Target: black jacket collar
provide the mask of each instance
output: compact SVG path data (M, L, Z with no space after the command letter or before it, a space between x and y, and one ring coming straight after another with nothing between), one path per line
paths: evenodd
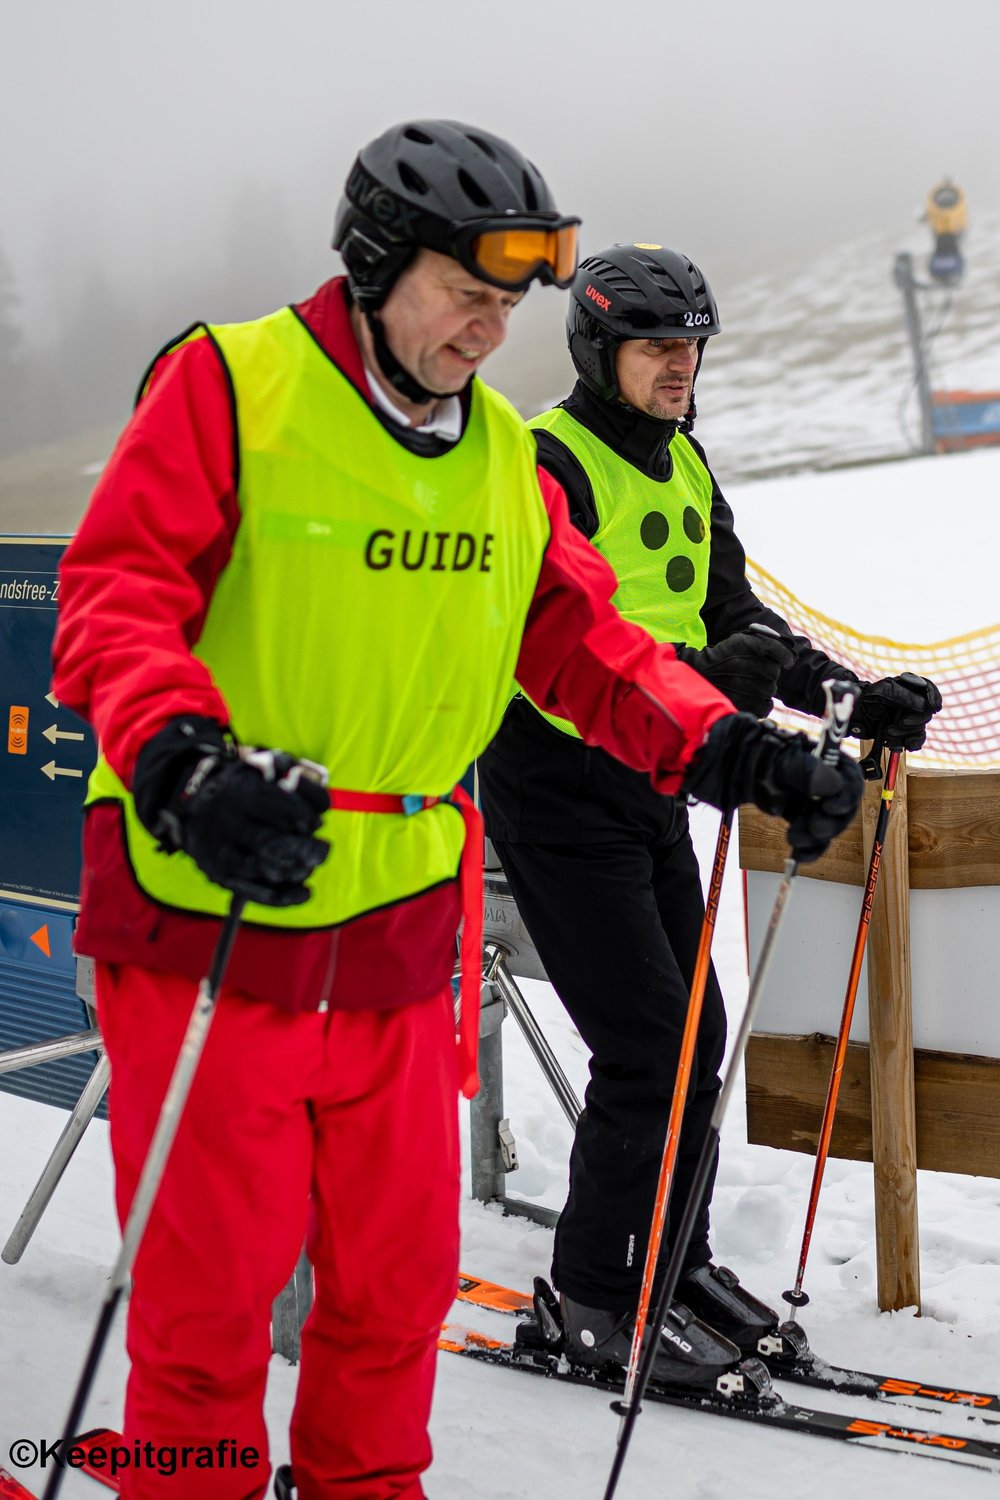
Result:
M606 402L593 395L579 379L570 395L562 404L571 415L617 454L649 477L664 482L672 477L672 461L669 445L677 429L676 422L655 419L620 402Z

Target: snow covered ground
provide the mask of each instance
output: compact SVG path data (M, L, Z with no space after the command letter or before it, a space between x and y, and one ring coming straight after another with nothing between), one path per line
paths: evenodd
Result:
M923 1316L876 1313L872 1170L861 1163L829 1162L805 1285L813 1300L802 1320L814 1346L832 1361L933 1381L995 1390L1000 1371L1000 1184L992 1180L919 1173ZM627 1500L681 1497L714 1500L737 1494L759 1500L783 1494L802 1500L842 1500L846 1486L894 1500L992 1494L997 1477L896 1455L864 1454L796 1434L768 1433L705 1416L648 1407L638 1425L619 1494ZM440 1494L505 1498L528 1494L570 1500L602 1495L617 1423L599 1394L565 1390L534 1392L534 1383L509 1374L507 1383L530 1387L505 1395L498 1384L506 1372L476 1369L473 1388L463 1362L444 1358L435 1418ZM713 1216L715 1257L735 1269L749 1287L779 1308L781 1291L794 1282L812 1158L747 1145L741 1080L726 1123ZM557 1206L564 1191L569 1132L513 1025L505 1039L507 1100L522 1166L507 1182L510 1192ZM550 1233L470 1203L463 1214L464 1262L469 1270L521 1288L548 1266ZM715 953L734 1031L747 989L739 874L734 857L724 890ZM523 988L578 1091L585 1085L586 1053L547 986L522 980ZM693 822L703 869L711 860L718 817L700 809ZM910 1413L911 1425L938 1425L969 1434L982 1426L963 1417ZM462 1470L488 1452L489 1485ZM857 1411L859 1403L815 1392L816 1404ZM491 1410L511 1424L506 1434L491 1435ZM788 1398L810 1403L802 1388L787 1387ZM472 1407L480 1400L488 1405L479 1418Z
M967 239L967 275L956 289L927 283L927 228L917 225L908 235L874 236L836 245L804 266L779 264L774 271L730 286L718 287L722 333L709 341L698 385L699 433L720 477L748 477L904 455L919 450L920 420L901 295L892 282L896 253L911 252L915 279L926 288L917 293L931 390L1000 391L1000 363L996 335L1000 287L1000 216L978 217Z
M919 1178L924 1315L876 1313L871 1169L861 1164L829 1163L805 1284L813 1299L805 1322L815 1347L831 1360L954 1386L993 1389L1000 1385L1000 1182L921 1172ZM60 1428L116 1248L106 1127L94 1122L20 1265L0 1268L2 1445L20 1436L54 1437ZM843 1500L845 1489L889 1500L939 1500L940 1496L984 1497L995 1492L996 1476L915 1458L849 1449L798 1434L763 1431L709 1416L649 1406L640 1420L619 1492L623 1500L719 1500L737 1493L749 1500ZM616 1422L601 1394L559 1387L442 1354L432 1425L436 1457L426 1488L434 1500L599 1499L613 1452ZM794 1277L811 1167L805 1156L746 1145L741 1088L737 1088L725 1130L714 1216L715 1252L759 1294L775 1303ZM558 1207L565 1187L570 1131L515 1028L508 1024L505 1047L507 1105L517 1136L521 1168L507 1180L510 1193ZM462 1211L464 1268L520 1288L549 1269L551 1232L467 1200ZM0 1234L11 1227L64 1121L55 1109L0 1094ZM723 897L715 952L731 1015L737 1022L747 988L738 871L733 857ZM547 985L523 980L524 990L578 1093L586 1086L586 1052ZM85 1425L119 1424L126 1365L118 1319ZM273 1359L267 1412L276 1457L284 1458L296 1370ZM911 1424L944 1426L958 1433L985 1432L982 1424L957 1412L941 1418L914 1412ZM715 837L715 816L698 811L695 838L707 865ZM63 1489L68 1500L96 1494L92 1481L72 1474ZM822 1394L815 1404L857 1410L864 1404ZM790 1399L810 1399L789 1386Z
M1000 452L982 453L726 487L725 465L715 460L751 555L812 605L865 631L927 641L996 623L998 612L994 580ZM834 1161L828 1170L805 1284L813 1299L806 1321L814 1346L832 1360L959 1387L1000 1387L1000 1182L920 1173L923 1316L876 1314L871 1168ZM106 1127L93 1123L20 1265L0 1268L0 1464L17 1436L52 1439L58 1434L116 1248ZM562 1388L442 1355L433 1419L436 1459L427 1484L433 1500L585 1500L602 1495L617 1423L598 1393ZM995 1494L996 1476L906 1457L848 1449L793 1433L768 1432L702 1415L649 1407L640 1422L619 1493L623 1500L717 1500L737 1494L749 1500L842 1500L845 1490L895 1500ZM726 1123L714 1216L715 1251L755 1292L779 1306L780 1292L793 1281L810 1170L807 1157L747 1145L740 1088ZM557 1208L564 1192L570 1132L514 1027L507 1026L506 1097L522 1163L508 1191ZM467 1271L523 1288L549 1268L551 1233L467 1200L463 1209L463 1263ZM0 1236L6 1238L65 1121L60 1111L0 1094ZM731 857L716 942L716 956L734 1029L747 990L736 852ZM578 1093L586 1082L586 1052L547 985L525 983L525 990ZM119 1320L87 1414L87 1425L118 1425L126 1367ZM267 1406L276 1461L284 1459L296 1371L275 1359ZM716 832L714 815L695 816L696 840L707 864ZM92 1481L73 1475L63 1488L68 1500L95 1493ZM980 1425L957 1412L942 1420L961 1433ZM833 410L834 385L819 392Z

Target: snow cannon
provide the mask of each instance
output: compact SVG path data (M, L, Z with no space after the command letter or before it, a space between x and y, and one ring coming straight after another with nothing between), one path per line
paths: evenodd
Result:
M928 265L929 273L934 280L944 285L951 285L961 280L964 273L964 258L959 244L968 224L966 197L962 188L946 177L928 193L924 216L935 238L935 243Z

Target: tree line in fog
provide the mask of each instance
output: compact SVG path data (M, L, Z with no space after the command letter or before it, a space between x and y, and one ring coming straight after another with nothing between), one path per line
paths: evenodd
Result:
M231 200L215 248L197 264L169 264L154 243L126 278L98 259L86 260L77 243L45 295L53 300L44 319L33 317L6 244L0 216L0 456L58 441L95 425L122 425L132 407L138 382L156 351L200 317L219 322L254 317L308 294L325 274L333 274L335 263L331 252L324 263L322 244L307 259L317 273L303 272L303 255L288 230L281 190L246 183Z

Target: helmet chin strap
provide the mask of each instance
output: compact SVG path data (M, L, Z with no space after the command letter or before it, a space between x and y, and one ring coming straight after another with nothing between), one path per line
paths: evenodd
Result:
M685 434L692 431L697 415L697 409L695 395L695 386L701 367L708 338L703 337L698 339L698 351L695 369L692 379L690 403L688 411L680 425L680 430Z
M364 314L372 336L377 362L382 373L394 389L409 401L419 405L425 405L442 399L440 393L429 390L417 381L405 368L390 349L381 320L369 309L364 309Z

